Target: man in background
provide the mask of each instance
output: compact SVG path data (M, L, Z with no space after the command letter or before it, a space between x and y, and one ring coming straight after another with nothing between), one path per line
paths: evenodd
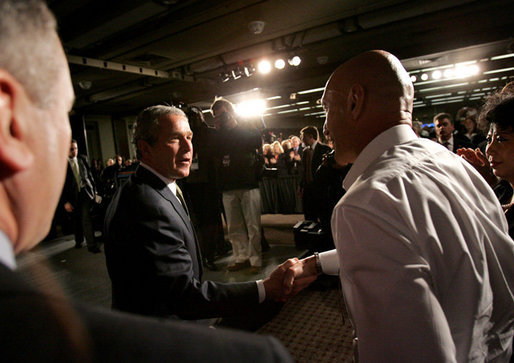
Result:
M262 147L261 137L257 131L241 126L236 119L234 107L228 100L219 97L211 106L211 111L214 117L214 126L218 132L216 143L217 147L217 161L219 172L219 181L222 192L228 232L228 237L233 247L234 263L227 267L227 271L236 271L247 268L250 273L259 273L262 265L261 230L261 198L258 181L260 170L258 170L257 155Z
M78 154L78 145L76 140L72 140L69 151L67 172L62 196L63 206L66 212L70 214L72 220L75 239L75 248L81 248L85 236L88 251L92 253L100 253L100 250L95 241L94 232L91 215L91 210L95 201L96 195L96 191L95 182L85 156Z
M300 136L303 142L306 146L303 151L303 169L302 190L303 212L306 220L318 221L320 216L323 214L322 210L326 205L326 200L322 196L320 189L324 187L315 182L315 174L322 162L324 155L332 151L330 147L319 142L319 132L315 126L305 126L300 132Z
M434 118L434 124L438 142L444 146L449 150L456 153L459 148L467 148L472 147L471 142L464 136L459 135L461 134L454 133L455 129L454 125L453 120L450 114L446 113L438 113Z
M248 357L264 362L275 361L292 361L284 349L273 339L240 333L216 331L186 324L162 323L125 314L119 314L69 301L54 283L48 282L44 290L34 288L16 270L15 255L33 248L47 233L64 183L71 135L68 117L74 98L71 80L64 53L55 29L55 19L41 0L0 0L0 118L0 328L2 360L12 362L50 361L55 362L110 362L118 360L123 362L184 361L247 361ZM34 271L37 277L43 273L49 278L49 271Z

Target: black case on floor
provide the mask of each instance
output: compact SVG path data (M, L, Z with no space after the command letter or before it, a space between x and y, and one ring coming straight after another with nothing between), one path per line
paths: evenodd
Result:
M313 221L306 220L297 222L293 228L295 244L298 249L307 249L311 251L323 251L327 249L327 246L331 244L331 239L329 234L323 230L320 223Z

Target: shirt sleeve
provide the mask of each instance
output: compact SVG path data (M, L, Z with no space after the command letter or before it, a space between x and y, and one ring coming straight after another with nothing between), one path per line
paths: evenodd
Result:
M338 257L336 249L328 251L320 253L319 252L319 256L323 273L329 275L339 275L339 262Z
M263 282L263 280L257 280L256 282L257 286L259 299L259 303L265 302L264 301L266 297L266 294Z

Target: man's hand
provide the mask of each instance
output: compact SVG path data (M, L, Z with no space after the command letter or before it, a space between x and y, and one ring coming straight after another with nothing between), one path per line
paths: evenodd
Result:
M64 205L65 210L69 213L73 212L74 208L72 204L68 202L67 201Z
M285 273L283 283L286 295L290 297L295 295L308 286L317 279L319 274L316 269L316 263L315 256L311 256L297 262L297 263L289 267Z
M270 276L262 281L264 285L266 294L266 299L272 299L275 301L286 301L288 297L286 291L289 290L284 284L284 278L286 271L299 262L298 258L292 258L287 260L276 268L270 275Z

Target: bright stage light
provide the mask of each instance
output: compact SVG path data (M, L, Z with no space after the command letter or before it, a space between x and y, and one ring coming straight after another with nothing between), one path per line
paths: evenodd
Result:
M266 74L270 72L272 68L271 63L267 60L261 60L258 65L258 69L261 74Z
M432 78L436 80L440 79L442 76L442 72L439 70L437 70L432 73Z
M299 56L296 56L292 57L292 58L288 60L288 62L291 66L295 66L295 67L300 65L301 61L301 58Z
M428 74L424 73L421 75L421 80L424 81L428 80L429 77Z
M280 69L284 69L285 65L285 60L280 58L276 60L274 64L275 68Z
M411 75L410 78L412 83L416 82L417 80L417 79L416 75Z
M454 69L450 68L448 69L446 69L443 74L445 78L453 78L455 74Z
M255 99L251 100L245 101L236 105L236 111L239 115L243 117L260 116L263 114L266 108L266 104L264 100L260 99Z

